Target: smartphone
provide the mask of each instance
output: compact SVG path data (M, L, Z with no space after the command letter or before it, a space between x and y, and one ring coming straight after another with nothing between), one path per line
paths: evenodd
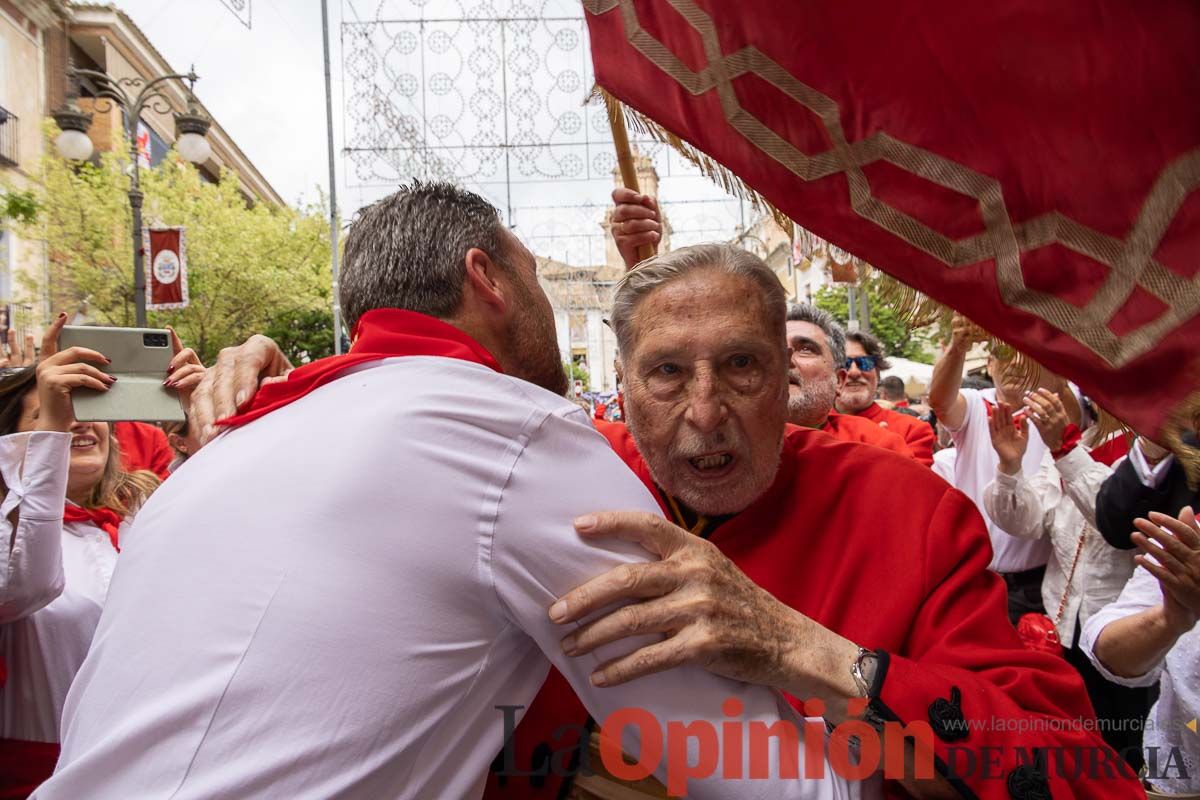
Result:
M162 385L173 355L169 330L159 329L66 326L59 335L59 351L75 346L84 347L100 352L112 361L107 365L94 365L102 371L115 376L118 380L105 392L84 388L76 389L71 393L75 419L82 422L111 421L179 422L186 420L177 392Z

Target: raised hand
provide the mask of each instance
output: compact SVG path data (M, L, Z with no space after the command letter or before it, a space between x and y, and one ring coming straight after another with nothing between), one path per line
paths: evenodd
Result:
M1025 395L1024 403L1029 412L1029 417L1037 429L1043 441L1052 452L1060 450L1063 444L1064 432L1070 421L1065 407L1058 394L1045 388L1040 388Z
M989 430L993 447L1000 460L999 469L1007 475L1016 475L1021 469L1022 460L1028 445L1028 421L1024 416L1015 424L1012 419L1012 407L1005 403L999 402L989 419Z
M1134 525L1139 530L1130 537L1141 552L1134 560L1159 580L1164 599L1164 615L1173 632L1181 634L1191 630L1200 618L1200 529L1192 508L1186 507L1181 512L1178 519L1158 512L1151 512L1148 519L1136 519Z
M103 372L91 364L106 364L111 362L102 353L86 348L74 347L58 352L58 336L67 319L63 312L45 331L42 344L41 359L37 367L37 387L39 402L36 430L69 432L74 420L71 392L80 387L106 392L117 379Z
M612 196L615 206L611 222L611 228L614 239L627 269L632 269L641 259L637 252L642 245L649 245L655 252L662 237L662 226L657 203L653 197L637 193L622 187L614 190Z
M0 356L0 368L18 368L32 366L36 361L35 341L32 333L24 335L23 346L19 342L16 331L10 327L7 331L3 352ZM65 323L65 314L62 315Z

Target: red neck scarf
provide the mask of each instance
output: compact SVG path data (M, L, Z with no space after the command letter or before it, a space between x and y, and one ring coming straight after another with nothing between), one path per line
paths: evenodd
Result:
M67 502L64 508L64 522L88 522L102 529L107 533L114 548L119 552L118 535L119 528L122 518L117 512L107 507L93 508L85 508Z
M263 386L241 413L217 422L220 426L236 427L245 424L286 405L334 380L350 368L360 364L395 356L435 356L460 359L484 365L498 372L502 371L497 361L486 349L459 328L424 314L405 310L389 308L371 310L362 316L356 325L354 342L348 354L324 358L296 369L289 373L287 380Z

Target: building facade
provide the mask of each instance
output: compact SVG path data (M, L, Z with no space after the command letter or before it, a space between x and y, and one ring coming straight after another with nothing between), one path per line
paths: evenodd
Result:
M613 292L625 269L611 232L613 208L606 211L601 225L605 238L605 264L578 266L538 257L538 276L554 310L560 353L565 363L572 363L587 370L589 378L582 391L608 393L617 391L616 362L618 351L615 335L605 321L611 307ZM640 193L659 198L659 177L650 158L635 154ZM670 249L670 223L663 211L664 235L659 249L664 252ZM622 186L619 172L614 169L614 186Z
M77 87L79 108L94 114L89 131L97 159L100 152L127 148L121 109L95 99L99 88L86 78L71 88L67 79L68 66L103 72L117 80L148 80L182 71L168 62L127 14L112 6L47 0L0 0L0 191L38 191L41 159L46 155L43 123L67 98L70 89ZM49 317L51 311L47 249L42 242L21 239L10 220L0 219L0 322L25 330L37 330ZM213 153L206 163L196 165L203 177L214 182L226 168L237 176L242 194L248 203L284 204L281 197L214 118L207 137ZM178 81L168 81L162 88L172 108L148 108L138 121L139 156L142 167L158 165L175 140L173 112L186 110L188 99L185 87ZM41 296L31 297L23 287L31 282L42 286Z

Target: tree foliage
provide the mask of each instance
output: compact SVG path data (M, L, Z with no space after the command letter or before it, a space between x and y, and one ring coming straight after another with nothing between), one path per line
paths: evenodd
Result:
M0 222L10 219L22 224L30 225L36 222L39 209L37 199L33 192L9 189L0 194Z
M247 201L233 172L225 171L217 184L205 180L196 169L172 152L157 168L141 170L144 226L184 226L190 303L187 309L149 312L150 326L172 325L207 364L223 346L239 343L251 334L282 325L281 313L291 325L320 324L318 312L330 307L328 225L323 203L300 210ZM89 316L99 324L131 326L135 321L131 219L128 197L127 157L119 153L102 153L97 164L69 164L47 147L36 219L25 233L48 243L51 310L74 310L86 301ZM315 328L301 350L319 352ZM332 350L331 325L324 330ZM32 294L41 287L26 285Z
M927 349L930 343L929 331L911 328L904 319L881 298L876 288L868 282L867 288L870 328L870 332L881 340L887 354L925 363L933 363ZM813 297L813 304L833 315L843 326L847 325L849 318L848 293L846 286L822 286Z

